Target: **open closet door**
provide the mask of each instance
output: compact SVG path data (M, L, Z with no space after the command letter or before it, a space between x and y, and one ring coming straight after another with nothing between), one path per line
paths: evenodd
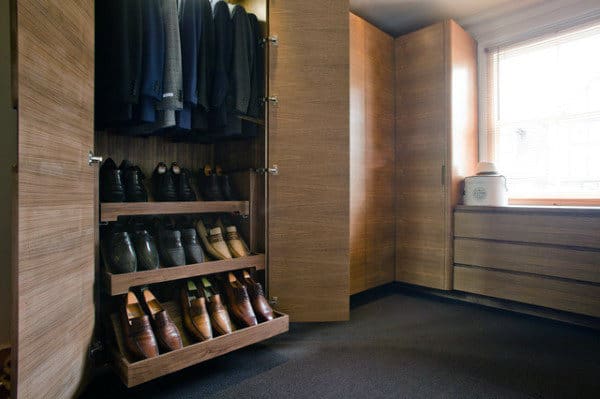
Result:
M292 1L270 0L269 5L269 36L277 36L278 44L271 44L269 52L269 95L277 97L277 104L272 98L269 104L268 166L277 165L279 174L268 177L268 267L269 294L277 303L276 308L290 315L292 321L324 321L347 320L349 316L349 29L348 0L310 1Z
M83 380L94 327L94 210L95 168L88 165L88 152L93 148L94 50L94 8L92 0L16 0L16 39L18 98L18 160L15 244L15 259L13 265L14 320L12 337L14 380L18 398L66 398L75 396Z

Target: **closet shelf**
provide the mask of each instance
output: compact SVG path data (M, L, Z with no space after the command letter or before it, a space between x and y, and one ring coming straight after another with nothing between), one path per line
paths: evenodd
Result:
M175 267L160 268L155 270L139 271L130 273L114 274L109 272L105 272L105 281L108 293L113 296L127 293L130 287L134 287L147 284L151 284L177 280L186 278L190 278L236 270L251 268L258 270L265 270L265 254L257 254L250 256L226 260L210 261L201 263Z
M237 116L242 120L252 122L258 125L265 126L266 123L265 122L263 119L242 115Z
M167 302L162 304L180 331L184 347L175 351L162 354L157 357L133 362L127 357L123 339L120 319L117 314L112 314L111 318L118 349L113 352L115 359L114 365L119 376L127 387L132 387L154 379L250 345L260 342L286 332L289 330L289 316L275 311L276 318L271 321L260 323L258 325L237 330L229 334L201 342L195 343L189 338L182 324L181 315L178 302Z
M243 215L248 215L249 211L249 201L194 201L192 202L150 202L108 203L101 203L100 216L101 222L109 222L116 221L119 216L165 215L176 214L219 213L217 212L230 213L239 213Z

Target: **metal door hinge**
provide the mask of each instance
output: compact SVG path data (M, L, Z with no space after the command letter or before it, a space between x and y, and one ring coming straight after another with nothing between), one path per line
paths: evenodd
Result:
M90 165L90 166L95 163L99 164L102 163L103 159L103 158L99 156L95 156L93 152L91 151L89 151L88 156L88 165Z
M274 105L278 105L278 97L276 96L269 96L264 99L265 102L270 103Z
M277 34L272 36L269 36L265 38L262 39L262 43L264 44L269 43L275 46L278 46L279 42Z
M273 166L269 168L259 168L255 169L255 172L259 174L263 174L278 175L279 173L279 169L277 164L273 164Z
M90 344L89 348L89 352L88 354L90 359L93 360L97 360L103 352L104 350L104 346L101 341L95 341Z

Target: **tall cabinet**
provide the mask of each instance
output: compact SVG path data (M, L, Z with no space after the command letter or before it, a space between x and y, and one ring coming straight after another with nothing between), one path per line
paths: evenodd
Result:
M453 223L452 212L462 195L461 183L464 177L473 174L477 159L477 81L476 42L455 21L447 20L395 39L396 79L396 173L395 177L396 201L396 281L445 290L452 289L453 249Z
M13 83L16 94L19 128L13 276L13 382L17 398L74 397L84 384L90 368L89 349L95 338L95 293L101 283L95 269L98 259L97 240L100 217L108 218L106 209L99 216L97 168L88 161L90 150L103 157L102 150L112 148L127 156L136 152L133 144L122 138L111 139L94 130L94 1L56 0L13 0L16 73ZM276 310L287 313L292 321L346 320L349 315L349 222L348 1L330 0L325 13L321 2L287 2L272 0L235 1L253 10L263 21L268 52L267 111L264 133L251 143L225 143L188 146L184 143L164 144L155 138L141 145L167 161L180 156L208 162L236 162L235 167L271 171L254 177L255 191L264 195L250 204L231 205L242 213L253 207L253 215L263 219L255 229L259 235L253 247L266 250L264 265L268 295ZM205 350L197 346L186 352L180 365L177 352L162 354L155 368L146 360L132 371L142 380L146 372L153 375L170 372L203 359L227 341L217 339L212 348ZM256 339L255 329L228 341L226 350L236 349Z
M395 240L394 195L394 100L394 38L359 17L350 13L350 152L351 156L350 171L350 293L352 294L394 281Z

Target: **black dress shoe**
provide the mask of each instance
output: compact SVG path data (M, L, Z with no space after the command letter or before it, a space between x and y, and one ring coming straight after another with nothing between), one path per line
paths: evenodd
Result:
M181 232L177 230L160 229L159 234L159 250L164 266L169 267L178 266L182 266L186 264L186 258L184 249L181 238Z
M150 234L147 230L137 230L132 233L133 242L137 257L138 265L138 270L153 270L159 268L159 255L154 238Z
M234 201L234 196L232 193L232 189L229 180L229 176L224 174L220 166L216 166L215 169L217 177L219 187L224 201Z
M172 170L165 164L161 162L158 164L153 173L152 180L153 182L155 201L177 201L177 192L175 184L175 179Z
M107 229L104 233L102 239L102 254L106 265L111 273L117 274L135 272L137 269L137 257L129 233L120 230L113 227Z
M172 171L174 176L177 190L177 196L179 201L196 201L197 197L190 184L191 172L188 170L180 167L177 163L173 162L171 166Z
M218 176L215 173L214 174L210 165L205 165L205 167L200 170L199 179L199 185L202 195L203 199L207 201L223 201L223 196L219 184Z
M186 260L186 264L192 264L201 263L205 261L205 256L202 248L199 243L197 234L195 228L187 228L182 230L182 237Z
M111 158L107 158L102 165L100 169L100 192L101 202L124 202L126 199L122 175L122 171L118 169L115 163Z
M122 174L125 191L126 202L148 202L148 195L143 183L145 176L139 167L132 164L127 160L123 160L119 168Z

